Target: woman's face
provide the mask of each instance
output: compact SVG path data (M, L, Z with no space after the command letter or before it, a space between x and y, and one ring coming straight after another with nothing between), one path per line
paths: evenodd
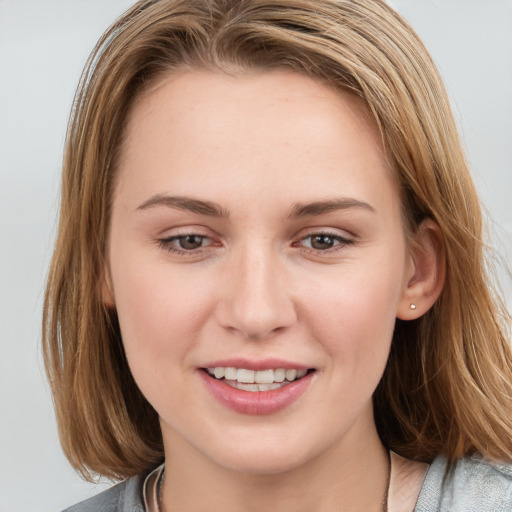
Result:
M404 296L413 268L404 237L399 196L387 165L377 128L357 98L334 91L300 74L282 70L234 76L196 71L172 75L136 102L129 118L114 195L109 248L110 290L105 289L105 300L116 304L127 358L137 384L160 416L166 451L227 468L259 473L278 472L299 466L338 449L354 450L377 438L372 415L372 396L386 364L396 316L407 304Z

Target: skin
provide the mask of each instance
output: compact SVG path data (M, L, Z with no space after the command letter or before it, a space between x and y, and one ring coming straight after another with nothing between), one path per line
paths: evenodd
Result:
M371 398L385 367L396 317L411 319L422 315L438 297L442 284L435 225L427 220L415 235L415 251L409 247L403 226L399 196L381 144L380 134L361 101L348 94L336 92L307 77L285 70L238 75L191 71L166 77L134 103L128 122L113 200L105 301L117 308L127 357L137 384L160 415L166 456L166 476L163 487L163 510L216 510L339 511L381 511L387 475L387 455L375 430ZM200 377L200 368L213 361L236 356L254 360L275 357L316 369L310 385L298 401L273 414L254 416L237 413L215 400ZM393 511L412 510L425 472L425 466L395 458L390 500ZM165 199L171 196L215 203L218 216L194 203ZM185 235L197 235L200 248L183 247ZM315 243L314 234L327 235L322 244ZM317 204L298 215L299 206ZM325 201L336 202L336 208L325 209Z

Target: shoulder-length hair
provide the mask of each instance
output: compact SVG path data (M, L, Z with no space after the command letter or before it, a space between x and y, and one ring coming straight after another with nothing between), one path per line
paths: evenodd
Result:
M132 378L124 353L116 313L101 301L101 284L104 274L111 202L118 155L129 110L135 98L166 74L193 68L236 74L252 69L286 68L309 75L334 88L351 92L364 100L379 127L401 193L405 230L410 233L428 216L439 225L445 249L447 276L441 297L424 316L412 322L397 321L387 368L374 396L375 418L383 443L403 456L429 462L439 453L451 460L477 451L490 458L512 460L512 355L506 334L509 316L492 292L484 261L481 212L443 84L425 47L407 23L382 0L143 0L134 5L104 34L91 55L78 88L68 130L63 167L59 229L44 301L43 342L46 368L53 392L62 446L71 464L89 479L93 472L116 478L129 477L151 467L164 457L158 415L145 399Z

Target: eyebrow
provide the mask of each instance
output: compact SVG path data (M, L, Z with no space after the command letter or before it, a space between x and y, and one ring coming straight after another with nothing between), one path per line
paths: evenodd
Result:
M229 218L229 212L216 203L180 196L169 196L160 194L156 194L141 204L136 210L144 210L155 207L162 206L183 210L202 215L220 218Z
M357 208L363 209L375 213L375 208L365 202L351 198L335 198L327 200L308 203L296 203L293 207L289 216L289 218L294 219L309 216L316 216L321 215L335 211Z
M141 204L136 210L144 210L155 207L162 206L183 210L198 214L219 218L229 218L229 212L217 203L181 196L169 196L161 194L156 194ZM360 208L375 213L375 209L368 203L351 198L337 198L309 203L295 203L293 206L288 218L293 219L309 216L317 216L335 211L356 208Z

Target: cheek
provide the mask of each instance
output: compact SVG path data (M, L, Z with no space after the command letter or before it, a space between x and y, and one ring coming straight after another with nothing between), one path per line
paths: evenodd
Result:
M197 342L201 328L207 316L208 303L204 300L208 293L199 293L198 287L199 283L193 281L187 272L178 270L171 273L167 264L161 262L148 260L141 264L133 258L113 258L111 259L115 301L124 345L129 364L138 383L150 376L149 380L159 372L165 373L169 368L160 361L171 361L175 364L185 365L188 352Z
M117 280L114 272L113 279L115 286L116 304L124 347L131 372L141 392L157 411L177 410L192 414L192 404L185 399L187 395L179 392L185 386L194 387L191 355L199 342L201 329L207 315L204 310L209 306L198 299L197 287L192 285L181 272L171 276L164 267L153 264L130 272L118 267Z
M386 361L395 324L397 307L401 294L401 274L393 271L392 267L375 266L373 272L371 267L355 264L333 279L334 285L312 288L315 292L309 295L306 314L310 319L309 323L314 329L314 336L332 356L333 365L341 361L349 365L353 373L371 373L375 371L375 365L383 367ZM378 268L386 268L390 271L384 275Z

